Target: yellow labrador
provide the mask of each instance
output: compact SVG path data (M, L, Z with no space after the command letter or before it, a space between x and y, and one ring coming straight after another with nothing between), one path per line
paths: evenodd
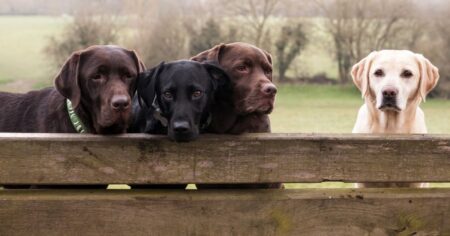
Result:
M389 133L420 134L427 133L424 114L419 105L426 96L437 84L439 77L438 69L427 59L423 56L406 50L383 50L372 52L353 67L351 73L354 82L361 92L365 103L360 109L358 113L357 120L353 129L353 133ZM417 187L426 186L423 184L409 184L395 183L391 185L384 183L375 183L371 184L358 184L358 186L383 187L392 186Z

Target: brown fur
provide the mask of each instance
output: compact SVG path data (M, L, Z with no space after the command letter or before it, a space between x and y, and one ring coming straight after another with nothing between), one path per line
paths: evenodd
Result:
M272 82L272 58L267 52L252 45L240 42L228 44L220 44L191 58L191 60L202 62L205 61L215 61L219 63L230 76L231 84L232 82L231 94L219 99L218 104L212 109L212 122L208 131L212 133L220 133L239 134L248 132L253 133L270 132L270 121L267 115L272 112L275 94L266 94L261 90L269 85L276 89ZM244 65L249 69L244 73L240 72L237 68Z
M212 121L207 131L211 133L241 134L244 133L261 133L270 132L270 121L268 115L272 112L273 108L276 91L276 87L272 82L272 58L270 54L261 49L249 44L238 42L229 44L220 44L191 58L191 60L202 62L207 61L213 61L218 62L223 69L229 74L232 86L230 93L223 96L219 95L215 106L211 108L212 117ZM198 189L217 188L281 188L283 184L277 183L270 184L244 184L222 185L197 185ZM266 88L275 89L270 93L264 92ZM240 70L242 66L247 68L244 70Z
M76 132L69 118L65 100L70 99L77 114L91 133L108 134L125 132L129 124L131 113L131 97L135 90L135 81L139 72L143 70L143 66L135 52L113 46L94 46L87 49L73 53L64 65L55 79L55 88L50 88L29 92L25 94L0 93L0 132L34 132L57 133L71 133ZM122 99L126 105L122 109L112 108L112 101L116 101L118 97ZM98 76L97 80L92 78Z

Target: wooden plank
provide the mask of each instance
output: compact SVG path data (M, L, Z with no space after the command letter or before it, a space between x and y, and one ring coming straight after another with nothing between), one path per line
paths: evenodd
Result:
M282 190L228 191L73 191L0 191L0 235L225 235L359 235L450 235L450 189L372 189L352 190L339 189L335 190Z
M102 136L70 134L0 134L0 184L111 184L132 183L137 184L156 183L258 183L281 182L320 182L324 181L367 182L450 182L450 136L425 135L405 136L335 135L279 134L268 134L233 136L204 136L195 142L187 143L174 143L163 137L144 135Z

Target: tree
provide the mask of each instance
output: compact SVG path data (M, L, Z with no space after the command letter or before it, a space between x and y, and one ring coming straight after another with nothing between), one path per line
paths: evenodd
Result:
M240 35L240 33L237 28L231 25L221 25L213 18L209 18L204 24L201 29L197 31L188 26L188 30L190 33L190 55L196 55L201 52L211 48L216 45L222 43L228 43L237 41Z
M119 34L120 26L113 17L106 15L101 15L93 16L89 14L76 14L72 22L66 25L61 35L51 37L45 48L45 52L49 55L57 68L61 67L68 57L75 51L86 48L92 45L101 44L116 44L119 39Z
M280 37L277 41L275 45L276 49L277 60L279 77L279 81L281 82L285 81L286 72L295 58L300 55L301 50L305 47L307 40L302 24L299 23L295 25L288 24L282 27Z
M222 42L222 35L220 26L213 18L209 18L209 19L201 29L200 32L194 32L190 40L190 53L191 55L195 55L201 52L211 48L216 45Z
M413 10L412 2L407 0L387 0L383 1L371 0L315 0L316 6L319 8L326 19L322 28L331 36L339 72L339 80L343 83L349 82L349 73L351 66L370 52L388 47L397 48L403 47L410 42L406 42L402 39L402 30L407 29L406 24L413 19L410 17Z
M250 37L252 42L259 47L263 47L266 43L267 37L270 36L267 26L269 18L273 16L281 0L230 0L225 3L225 7L231 14L240 16L244 18L246 25L250 26L251 35Z
M450 22L448 15L450 12L450 4L441 7L442 13L430 17L429 14L424 16L428 24L419 31L423 36L420 42L417 44L416 51L425 55L433 64L439 68L440 79L439 80L439 85L431 92L430 96L437 96L446 98L450 98L450 64L448 61L450 57L450 29L448 26Z
M127 43L131 48L135 48L140 54L141 58L149 68L158 64L162 61L170 61L185 58L189 58L188 47L189 34L184 26L184 22L191 22L191 17L186 13L190 12L184 8L185 6L175 1L143 0L128 1L126 10L130 17L129 24L134 33Z

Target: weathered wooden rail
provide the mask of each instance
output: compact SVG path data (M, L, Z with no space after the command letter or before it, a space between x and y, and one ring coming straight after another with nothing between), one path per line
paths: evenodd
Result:
M0 134L0 185L13 184L51 185L100 184L167 184L190 183L215 184L238 183L301 182L315 183L325 181L364 182L450 182L450 135L389 136L270 134L235 136L205 136L195 142L176 144L162 137L144 135L100 136L69 134ZM450 235L450 188L429 189L320 189L246 190L71 190L64 189L48 190L41 189L0 190L0 235Z

